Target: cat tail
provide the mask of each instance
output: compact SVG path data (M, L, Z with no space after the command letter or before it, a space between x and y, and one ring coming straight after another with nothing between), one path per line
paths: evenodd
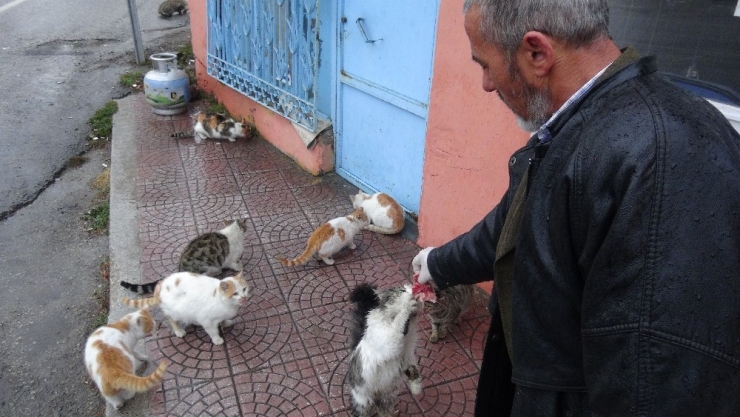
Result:
M191 130L192 131L182 131L176 132L171 134L170 137L176 138L185 137L193 137L195 134L195 132Z
M288 259L283 256L278 256L277 259L285 266L293 267L307 263L310 259L318 250L322 242L314 243L310 238L306 250L302 254L297 257L293 259Z
M123 389L134 392L141 393L149 390L162 381L168 366L168 361L164 360L159 363L159 364L155 371L145 377L140 377L130 373L120 373L115 383L117 389Z
M139 299L131 299L125 296L122 297L122 302L129 307L140 309L149 306L154 306L159 305L160 300L159 299L158 294L155 289L155 295L147 298Z
M389 229L378 226L373 224L370 224L366 226L365 225L364 229L372 232L375 232L388 235L395 234L399 233L403 228L403 225L399 228L395 229Z
M157 284L162 280L158 280L153 282L145 284L135 284L124 281L120 281L120 285L124 288L138 294L149 294L153 293Z

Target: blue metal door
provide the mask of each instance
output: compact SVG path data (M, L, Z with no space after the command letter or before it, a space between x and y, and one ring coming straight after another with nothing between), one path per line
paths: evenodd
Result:
M336 125L336 168L338 173L362 189L372 192L385 192L397 199L404 208L418 214L421 189L427 114L432 72L433 55L439 0L406 0L402 1L380 0L340 0L339 49L339 80Z

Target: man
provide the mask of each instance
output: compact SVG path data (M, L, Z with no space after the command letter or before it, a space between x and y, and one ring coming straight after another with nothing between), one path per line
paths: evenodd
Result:
M474 228L441 247L423 249L411 262L421 282L433 282L437 289L495 279L489 307L492 318L484 353L476 403L476 416L740 416L740 138L720 113L702 99L680 90L657 73L655 60L628 49L621 52L608 35L608 8L604 0L465 0L464 14L473 60L482 67L484 91L496 92L517 116L522 126L537 133L510 160L510 187L498 205Z

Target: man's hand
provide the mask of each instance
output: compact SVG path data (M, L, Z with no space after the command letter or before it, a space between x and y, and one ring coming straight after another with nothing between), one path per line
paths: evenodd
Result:
M428 255L435 247L428 247L423 249L413 258L412 262L412 266L414 273L419 275L418 282L422 284L432 281L431 275L428 269L427 260Z

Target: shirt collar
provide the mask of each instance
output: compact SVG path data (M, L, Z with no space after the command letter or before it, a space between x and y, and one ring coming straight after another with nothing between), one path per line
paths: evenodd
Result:
M537 133L538 143L546 143L550 141L552 137L549 127L556 118L560 116L563 112L575 102L581 99L594 85L599 77L608 69L611 64L609 64L600 71L569 98L538 130Z

